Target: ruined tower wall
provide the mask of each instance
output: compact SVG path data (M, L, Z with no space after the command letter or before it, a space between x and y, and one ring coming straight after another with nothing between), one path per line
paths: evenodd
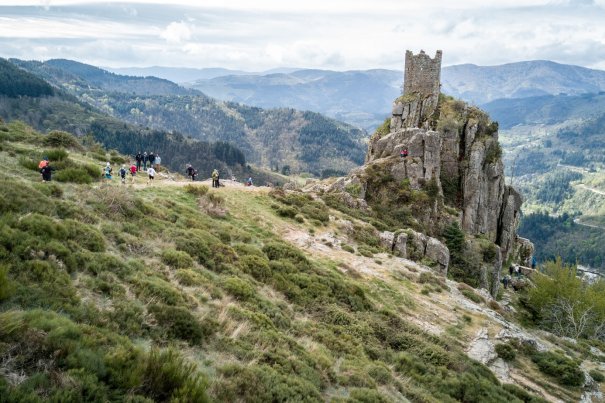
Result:
M418 55L413 55L412 51L406 50L404 78L404 95L412 93L417 93L426 96L434 96L438 98L440 91L440 77L442 54L442 50L437 50L434 58L429 57L422 49Z

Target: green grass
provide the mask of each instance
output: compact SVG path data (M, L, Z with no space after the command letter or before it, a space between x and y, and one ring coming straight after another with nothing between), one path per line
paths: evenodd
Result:
M415 286L408 281L362 277L339 262L320 257L283 240L283 230L293 228L303 230L315 222L317 233L334 230L328 216L339 214L325 204L300 193L244 192L228 188L212 191L202 187L155 186L150 188L72 181L45 188L35 171L24 169L19 157L34 152L44 138L23 126L9 126L5 143L24 152L13 156L0 150L0 159L7 168L0 178L0 356L4 374L21 375L24 382L12 383L8 375L0 376L0 400L17 401L266 401L391 401L394 395L414 401L522 401L521 391L503 387L486 367L467 358L458 342L431 334L414 325L407 314L416 307L410 289ZM360 253L372 254L381 252L375 225L357 223L351 242ZM97 167L94 155L107 151L61 143L75 167ZM445 289L442 278L422 273L422 284L434 291ZM222 218L205 212L200 197L229 211ZM273 207L296 210L295 216L279 215ZM391 265L390 259L381 259L381 269Z

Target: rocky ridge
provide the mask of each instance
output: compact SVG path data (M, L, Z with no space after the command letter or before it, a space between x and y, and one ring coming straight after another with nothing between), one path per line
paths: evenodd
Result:
M517 244L517 229L522 198L514 188L506 184L498 137L498 124L490 120L486 113L461 101L441 95L436 102L434 97L417 94L407 94L394 101L392 116L370 139L364 166L330 184L311 184L307 189L335 193L351 208L373 209L379 204L389 203L393 209L401 206L395 195L399 186L408 186L412 192L431 194L430 203L414 210L410 228L396 232L382 232L381 237L386 248L397 252L404 257L428 258L437 263L440 272L446 275L449 262L449 252L443 241L442 233L446 226L456 221L467 236L467 242L472 243L478 238L493 244L496 250L495 257L489 265L485 264L480 285L494 294L499 290L501 264L512 258L516 258L521 244ZM375 196L389 182L392 197L383 195L381 201ZM415 244L413 255L408 251L410 243ZM527 240L523 240L523 247L527 249ZM402 151L407 149L407 156L402 156Z

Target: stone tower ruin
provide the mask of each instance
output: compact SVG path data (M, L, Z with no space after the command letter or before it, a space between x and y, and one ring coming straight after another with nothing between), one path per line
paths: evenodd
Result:
M440 91L440 75L442 55L442 50L437 50L434 58L430 58L422 49L418 55L413 55L413 51L406 50L404 78L404 95L409 94L416 93L425 97L434 96L438 98Z
M406 51L403 95L396 100L393 106L393 111L390 128L392 132L404 128L416 128L435 129L440 90L440 76L442 51L438 50L433 59L422 51L416 56L410 50Z

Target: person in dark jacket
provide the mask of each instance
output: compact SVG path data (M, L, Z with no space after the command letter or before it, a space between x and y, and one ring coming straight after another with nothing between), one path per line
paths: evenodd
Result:
M187 164L186 172L189 177L191 177L192 181L196 180L195 179L195 177L194 173L196 172L194 168L190 165L192 164Z
M153 167L155 163L155 156L153 152L151 152L148 157L149 167Z
M144 152L143 157L142 155L143 169L145 171L147 170L148 156L147 152Z
M141 170L141 166L143 158L143 156L140 151L135 155L136 165L137 172Z
M40 173L42 174L42 179L44 182L48 182L51 181L51 177L53 168L51 167L49 163L48 163L40 169Z

